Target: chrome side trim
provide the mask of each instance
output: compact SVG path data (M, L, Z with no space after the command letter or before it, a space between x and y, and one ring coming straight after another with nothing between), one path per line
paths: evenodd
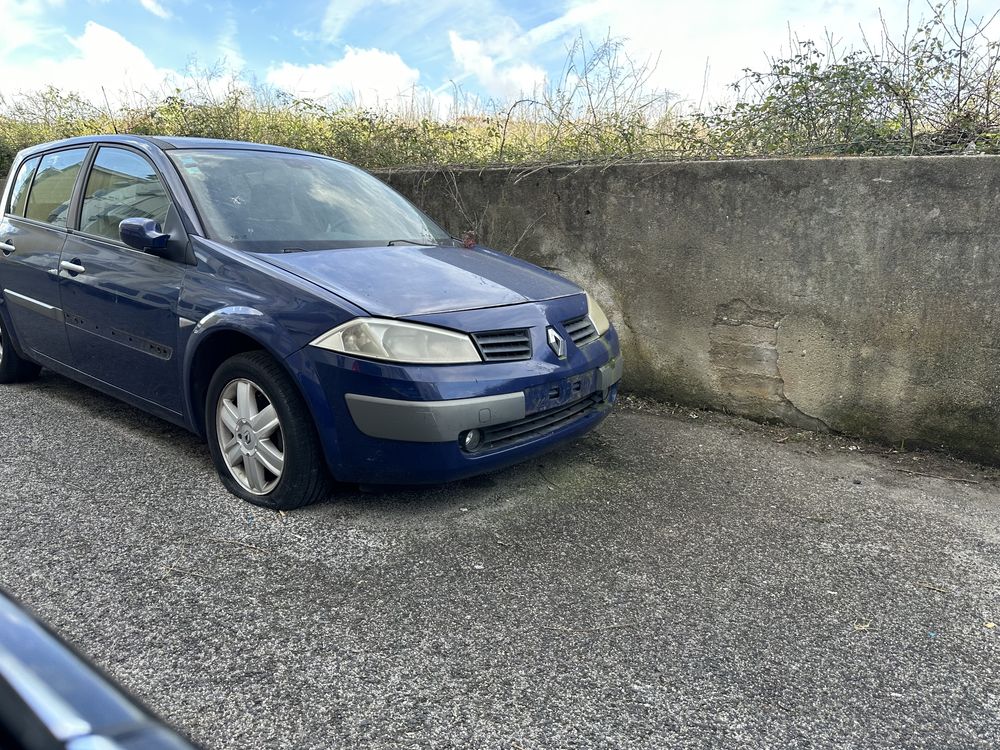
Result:
M223 308L209 313L199 320L195 327L195 332L199 332L224 317L233 315L238 316L248 316L263 317L263 313L253 308L245 306L235 306L233 307Z
M179 328L183 328L192 326L196 324L196 321L187 318L179 315L178 320L178 324Z
M525 399L523 391L493 396L437 401L410 401L351 394L345 395L349 411L358 429L369 437L416 442L442 442L457 441L459 433L465 430L490 426L523 419L525 415Z
M63 322L64 318L62 309L47 304L28 296L4 288L3 291L4 296L8 301L30 310L34 312L59 322Z

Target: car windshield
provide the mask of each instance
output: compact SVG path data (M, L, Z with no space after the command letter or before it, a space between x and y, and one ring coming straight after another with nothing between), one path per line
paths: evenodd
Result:
M168 151L192 194L209 238L247 251L272 252L396 244L452 244L453 238L401 196L365 171L342 162L317 156L265 151L221 149L182 150Z

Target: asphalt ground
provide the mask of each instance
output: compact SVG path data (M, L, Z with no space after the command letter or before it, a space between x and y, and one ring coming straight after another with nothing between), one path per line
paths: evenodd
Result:
M253 508L221 490L204 445L187 433L50 373L36 383L0 389L0 584L176 727L207 748L559 748L728 747L821 748L992 748L1000 744L1000 484L998 472L930 453L894 453L884 447L629 400L589 437L520 467L454 485L373 495L343 489L326 503L285 515Z

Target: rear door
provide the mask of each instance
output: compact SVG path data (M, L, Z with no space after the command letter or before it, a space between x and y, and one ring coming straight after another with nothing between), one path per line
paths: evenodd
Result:
M90 146L84 146L56 151L26 160L19 169L0 226L0 284L16 337L29 356L45 365L45 357L66 365L71 359L64 325L59 285L60 255L67 235L67 223L75 187Z
M188 265L127 247L119 238L118 223L127 218L150 218L172 234L172 242L186 242L173 204L154 166L139 152L122 146L100 145L82 188L79 229L71 233L63 249L62 299L74 367L95 378L173 412L181 412L180 367L177 352L178 332L177 301Z

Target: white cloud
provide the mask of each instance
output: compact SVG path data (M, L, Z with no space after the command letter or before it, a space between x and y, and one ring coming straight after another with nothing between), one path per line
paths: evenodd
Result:
M329 0L322 23L322 28L325 42L332 43L338 40L344 29L353 18L360 11L368 4L368 0Z
M319 99L332 98L348 98L362 106L380 106L393 105L396 99L410 97L419 80L419 71L407 65L397 53L374 49L360 49L347 46L344 56L327 64L297 65L287 62L267 70L265 79L269 84L294 95Z
M502 98L511 98L526 94L530 95L544 85L546 76L545 71L541 68L525 61L515 62L508 62L512 56L504 53L492 53L492 49L498 46L508 46L494 44L492 48L484 42L464 38L455 31L449 31L449 39L453 57L463 71L462 77L474 77L488 94Z
M82 36L66 38L68 54L60 58L49 56L27 62L16 62L9 59L0 60L0 94L39 90L51 85L68 92L76 92L95 102L103 102L105 93L113 105L134 92L161 92L165 87L175 84L180 77L175 71L159 68L151 62L144 52L115 31L93 22L87 22Z
M156 0L139 0L142 7L152 14L162 19L166 20L172 17L171 12L165 8Z
M222 30L217 42L222 64L228 72L239 73L247 65L238 41L238 25L234 16L230 13L224 22Z
M11 55L16 51L23 48L37 45L59 31L45 21L47 11L62 6L62 0L0 0L0 26L2 26L2 44L0 44L0 60Z

